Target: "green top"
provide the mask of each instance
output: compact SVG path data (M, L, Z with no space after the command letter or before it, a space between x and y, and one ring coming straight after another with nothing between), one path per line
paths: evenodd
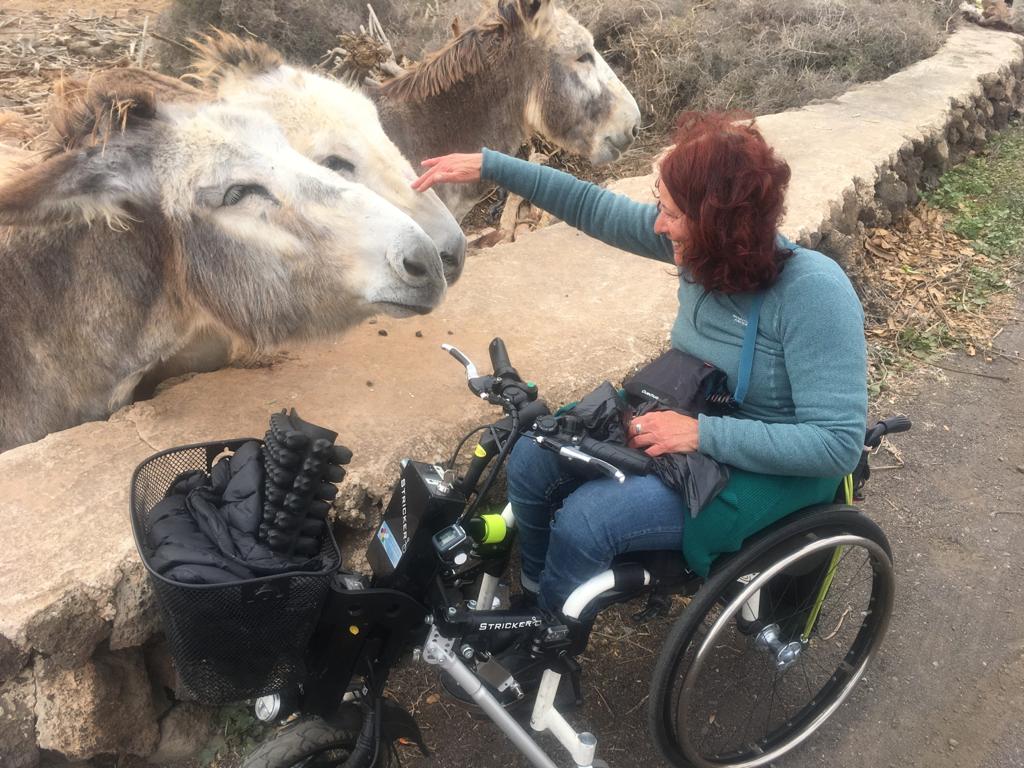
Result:
M744 471L774 475L835 478L854 470L862 450L867 414L866 355L862 308L847 276L836 262L815 251L799 247L780 235L778 244L793 251L776 282L766 291L760 315L749 388L743 406L733 417L699 416L700 452ZM484 149L482 176L519 195L584 232L611 245L645 257L672 263L672 246L668 239L654 232L657 206L639 203L562 172ZM707 290L683 277L679 282L679 308L671 333L673 346L722 368L734 390L751 294L730 294Z

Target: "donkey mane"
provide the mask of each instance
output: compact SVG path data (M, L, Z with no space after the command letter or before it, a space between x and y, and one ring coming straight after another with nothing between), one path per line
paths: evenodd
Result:
M47 119L49 126L44 155L50 157L71 150L106 144L114 131L123 132L131 118L149 119L155 115L157 103L172 102L193 102L207 99L201 91L177 79L144 70L117 68L95 73L87 79L62 78L56 82L47 106Z
M495 8L485 10L473 25L451 40L441 48L431 53L408 71L380 85L379 89L382 95L405 101L419 102L443 93L459 83L479 73L502 58L514 44L517 36L527 25L519 0L501 0Z
M194 72L184 76L215 88L229 71L235 70L245 76L255 76L274 71L285 64L283 57L278 51L258 40L243 39L235 35L215 29L212 34L189 39L189 44L197 51L192 66Z

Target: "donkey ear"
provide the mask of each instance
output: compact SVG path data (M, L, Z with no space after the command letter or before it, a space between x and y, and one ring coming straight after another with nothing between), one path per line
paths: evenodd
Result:
M249 76L259 75L274 71L285 64L283 58L278 51L257 40L243 39L233 34L216 29L212 34L188 40L195 52L192 66L194 73L185 76L211 87L216 87L230 74L234 73Z
M149 207L159 202L150 165L151 150L142 143L120 142L65 152L28 168L0 185L0 225L43 225L57 221L91 221L100 217L113 224L127 217L131 207Z
M48 116L58 147L67 150L106 143L116 133L123 133L132 127L152 122L157 117L157 94L151 83L143 83L109 72L97 74L87 82L61 79L55 87L48 106Z

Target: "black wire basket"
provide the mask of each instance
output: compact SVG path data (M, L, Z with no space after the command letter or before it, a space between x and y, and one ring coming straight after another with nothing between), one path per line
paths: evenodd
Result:
M324 568L316 572L293 572L229 583L206 585L178 583L155 572L149 562L152 552L147 541L150 510L163 499L172 482L183 472L197 469L208 473L218 458L238 449L248 439L238 439L177 447L155 454L140 464L132 475L130 499L132 525L135 542L153 585L165 633L183 691L197 701L208 704L222 704L253 698L294 686L304 679L306 649L327 596L331 578L340 565L340 551L328 525L320 556Z

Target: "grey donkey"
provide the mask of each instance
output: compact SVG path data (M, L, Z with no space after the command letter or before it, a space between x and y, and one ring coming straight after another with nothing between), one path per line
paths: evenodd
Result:
M292 341L335 334L380 311L400 316L428 312L441 302L447 287L435 244L410 217L374 193L297 153L266 112L213 103L161 103L155 91L107 78L56 95L61 108L52 118L67 147L33 163L12 149L13 161L0 162L0 425L0 452L88 420L102 419L127 402L144 373L208 328L240 348L261 351Z

